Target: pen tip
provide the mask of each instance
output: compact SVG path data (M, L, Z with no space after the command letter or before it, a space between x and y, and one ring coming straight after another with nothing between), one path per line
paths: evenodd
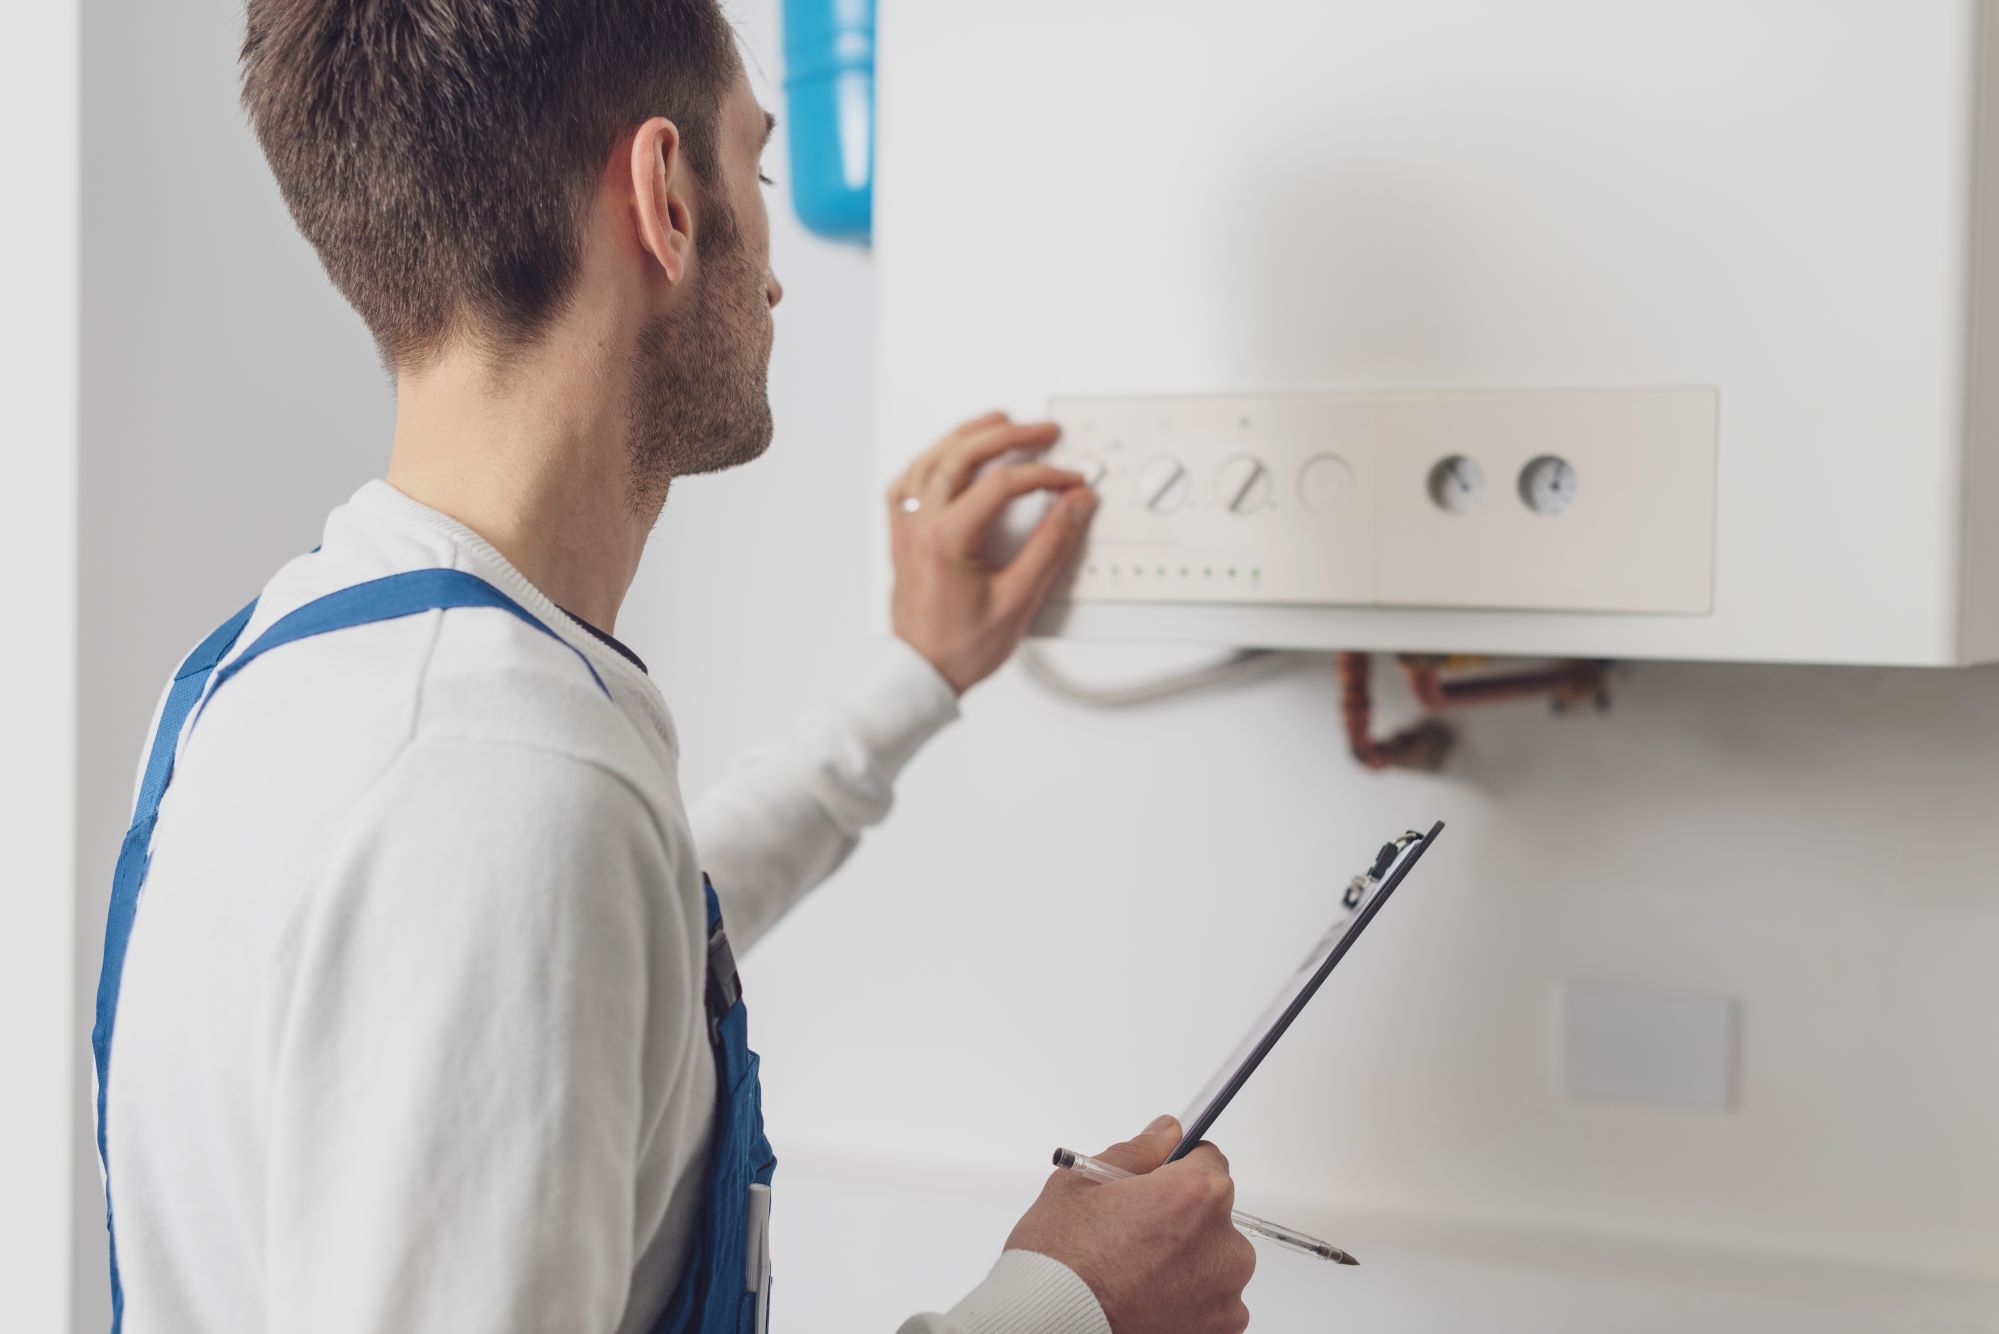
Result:
M1339 1263L1347 1266L1358 1266L1359 1262L1356 1258L1349 1254L1342 1254L1338 1260Z

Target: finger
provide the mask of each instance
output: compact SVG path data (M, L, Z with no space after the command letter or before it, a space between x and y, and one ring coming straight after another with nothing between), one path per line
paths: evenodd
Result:
M976 416L970 416L952 428L934 448L938 448L980 430L1013 420L995 407L991 412L981 412Z
M904 478L912 487L911 494L920 493L937 470L940 460L949 452L966 440L996 429L1004 429L1011 421L1010 416L1003 411L992 411L961 423L912 460Z
M889 488L888 497L892 505L898 505L903 497L921 494L924 483L934 469L941 451L969 435L1008 423L1011 419L1006 412L994 410L960 423L934 444L914 457Z
M987 531L1009 504L1020 497L1039 490L1064 491L1084 484L1081 474L1043 464L1020 464L991 468L945 510L946 536L961 552L976 549L982 542Z
M1010 415L1002 411L994 410L963 421L937 440L912 462L931 462L952 446L972 436L998 427L1002 427L1011 422Z
M1172 1166L1186 1170L1229 1176L1230 1168L1228 1160L1211 1142L1203 1141Z
M1043 603L1080 548L1099 500L1089 487L1073 487L1048 508L1020 550L995 580L999 603L1014 615L1031 616Z
M1144 1131L1131 1139L1111 1146L1098 1156L1100 1160L1136 1174L1148 1173L1158 1167L1177 1144L1181 1134L1179 1122L1169 1114L1156 1118Z
M1060 436L1060 428L1053 422L1008 423L993 425L939 445L927 480L930 489L948 499L957 495L971 483L979 468L1013 451L1037 453L1051 447Z
M925 474L921 467L922 459L918 459L889 484L883 493L883 500L892 518L900 518L906 511L904 501L922 494Z
M1228 1245L1232 1271L1229 1278L1239 1292L1253 1279L1258 1261L1258 1252L1247 1236L1237 1231Z
M992 410L962 422L946 435L941 443L946 443L982 429L1007 422L1011 420L1009 414L1000 410Z
M1165 1164L1152 1174L1153 1179L1163 1184L1170 1183L1189 1192L1191 1198L1220 1216L1226 1216L1233 1207L1235 1188L1226 1158L1211 1144L1204 1141L1182 1158Z

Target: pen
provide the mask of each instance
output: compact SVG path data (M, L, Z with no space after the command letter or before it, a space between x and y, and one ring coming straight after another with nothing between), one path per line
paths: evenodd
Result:
M1358 1261L1349 1253L1324 1241L1240 1211L1234 1211L1231 1218L1238 1229L1248 1234L1265 1238L1295 1250L1344 1265L1358 1265ZM1089 1179L1104 1183L1127 1179L1135 1175L1127 1170L1066 1148L1058 1148L1053 1155L1054 1166L1075 1172Z

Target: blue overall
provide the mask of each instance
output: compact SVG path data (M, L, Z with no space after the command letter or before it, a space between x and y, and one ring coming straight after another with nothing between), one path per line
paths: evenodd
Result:
M182 733L192 729L206 700L258 656L274 648L331 631L428 612L474 607L501 609L574 649L519 604L483 580L462 571L428 568L383 578L328 594L282 617L241 653L223 663L254 612L254 601L214 631L190 654L176 673L154 734L132 820L118 858L107 922L93 1033L96 1141L105 1190L114 1332L121 1329L125 1298L119 1278L106 1133L106 1102L110 1055L123 967L147 869L161 800L169 786ZM776 1161L763 1129L758 1057L747 1045L747 1014L715 892L704 876L708 936L705 1002L717 1077L717 1107L699 1228L678 1285L655 1334L753 1334L767 1317L767 1249L762 1231L768 1212L752 1206L752 1184L766 1206ZM601 690L609 691L581 651L576 654Z

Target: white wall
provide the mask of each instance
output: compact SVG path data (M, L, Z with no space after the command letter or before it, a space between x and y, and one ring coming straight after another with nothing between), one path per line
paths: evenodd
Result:
M65 1020L72 990L72 917L76 623L77 177L77 4L54 0L9 16L9 39L0 46L0 156L7 164L10 206L0 213L0 255L6 256L5 315L0 317L0 401L7 403L6 482L0 489L0 579L11 623L0 658L0 696L11 703L0 777L0 838L9 866L0 895L0 1102L0 1322L16 1329L58 1330L68 1321L67 1238L72 1203L68 1146L89 1141L74 1121L69 1079L77 1035Z
M877 1313L944 1301L983 1266L1056 1140L1094 1147L1187 1098L1324 912L1334 882L1388 830L1444 815L1450 838L1218 1131L1264 1211L1356 1218L1337 1239L1364 1254L1403 1243L1397 1220L1425 1216L1650 1237L1763 1253L1873 1258L1876 1267L1999 1276L1999 974L1999 898L1983 833L1999 757L1999 674L1635 666L1610 716L1553 721L1531 707L1471 720L1461 761L1444 778L1368 778L1344 758L1333 688L1319 664L1142 713L1091 715L1042 698L1012 672L972 697L965 722L918 762L893 825L746 963L774 1135L798 1186L779 1214L780 1320L824 1331L892 1328ZM81 1040L111 864L148 708L179 654L286 557L316 541L316 517L385 461L390 406L366 341L294 236L233 103L234 0L173 7L95 0L85 18L82 552L75 1116L85 1112ZM789 732L791 714L831 701L871 654L870 259L809 240L785 217L774 240L787 292L772 380L780 439L757 468L679 485L621 627L679 710L690 790L713 778L739 749ZM1743 1108L1724 1118L1573 1108L1550 1091L1553 987L1582 973L1728 992L1744 1002ZM845 1272L810 1255L877 1261L877 1242L840 1235L843 1199L884 1160L941 1193L998 1201L973 1215L941 1205L936 1235L956 1259L911 1275ZM83 1135L73 1172L78 1328L101 1328L101 1236ZM778 73L774 2L732 6L766 72ZM1551 1329L1568 1292L1574 1320L1595 1312L1580 1277L1541 1288ZM1090 653L1080 667L1109 672L1157 660ZM1438 1271L1404 1266L1412 1294Z

